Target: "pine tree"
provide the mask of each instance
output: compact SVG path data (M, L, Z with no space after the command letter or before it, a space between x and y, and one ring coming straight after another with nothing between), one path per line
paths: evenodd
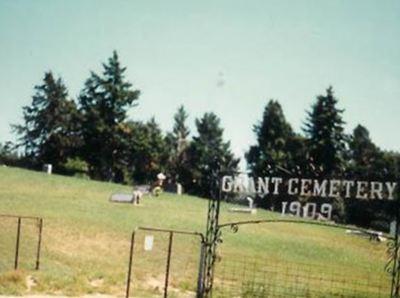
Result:
M175 124L174 122L173 132L176 144L176 150L178 155L182 153L187 147L188 146L188 142L187 137L189 136L190 132L189 128L187 127L186 122L188 115L183 105L181 105L178 109L177 113L174 116Z
M74 101L68 99L68 94L67 89L61 78L56 79L51 72L47 72L44 77L43 84L35 86L36 93L32 98L32 105L23 107L23 114L24 124L20 125L14 125L13 128L19 136L18 146L24 148L26 158L28 158L34 167L39 167L44 163L48 163L52 164L55 171L58 172L62 170L62 165L69 157L74 155L76 150L80 143L79 128L79 115Z
M236 159L230 149L230 142L224 142L223 137L223 130L220 126L220 119L213 113L205 113L201 119L196 119L195 123L197 128L198 135L194 137L188 152L190 168L190 174L184 182L184 187L190 192L202 196L209 197L212 186L212 179L215 179L212 174L220 171L232 174L237 170L239 159Z
M310 156L317 167L321 168L322 174L330 176L341 172L345 164L346 142L347 137L344 132L344 125L345 123L342 119L343 110L337 108L338 99L334 97L332 86L326 90L326 95L321 95L317 97L317 101L313 104L310 112L308 112L308 117L305 126L304 131L308 140L307 140Z
M183 105L178 108L178 109L174 117L174 124L172 133L168 133L165 139L169 153L168 164L168 170L172 178L177 182L181 182L187 174L188 148L190 143L188 139L190 132L189 128L187 127L186 122L188 115Z
M297 165L301 158L304 159L302 152L304 142L301 137L295 135L290 125L286 120L281 106L278 101L270 100L264 110L262 121L254 126L253 130L256 135L257 140L257 144L250 147L249 151L245 155L252 176L258 176L260 177L270 175L274 172L280 175L284 174L277 166L286 170L290 170Z
M103 71L102 75L98 75L92 72L81 93L79 99L81 112L83 116L82 131L85 144L82 149L82 155L89 165L91 176L97 179L120 182L124 179L123 173L126 169L125 157L127 143L124 123L127 118L127 110L134 106L140 94L140 91L132 89L132 84L125 80L125 74L126 68L121 66L116 52L114 51L112 57L108 59L108 63L103 64Z

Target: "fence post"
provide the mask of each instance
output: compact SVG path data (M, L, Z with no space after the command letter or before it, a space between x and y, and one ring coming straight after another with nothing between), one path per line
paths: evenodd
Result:
M40 258L41 248L42 236L43 220L41 217L39 220L39 231L38 240L37 251L36 266L35 270L39 270L40 264Z
M204 283L205 259L206 243L203 241L202 240L200 253L199 268L197 284L196 298L202 298L204 294Z
M130 292L131 277L132 271L133 256L134 250L135 238L136 230L132 233L131 240L130 250L129 261L128 274L127 279L126 298L129 298Z
M169 273L170 269L170 264L172 248L173 236L173 232L170 232L169 238L169 242L167 258L166 269L165 283L164 294L164 298L167 298L168 294Z
M18 217L17 231L16 242L15 259L14 269L17 270L18 268L19 251L20 241L21 222L21 217Z

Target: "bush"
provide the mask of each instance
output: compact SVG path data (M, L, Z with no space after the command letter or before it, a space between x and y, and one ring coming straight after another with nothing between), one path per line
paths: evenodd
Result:
M88 165L86 162L79 158L68 158L66 163L63 164L63 169L66 174L69 175L81 178L89 178L88 173Z

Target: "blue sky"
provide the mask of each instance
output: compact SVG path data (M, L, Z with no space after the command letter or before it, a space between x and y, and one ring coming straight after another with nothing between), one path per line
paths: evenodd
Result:
M345 109L344 117L348 133L360 122L368 128L374 141L383 149L400 151L400 139L397 132L400 122L400 1L337 0L293 1L172 1L34 1L0 0L0 143L13 138L8 125L21 122L22 106L30 104L34 85L39 84L45 71L50 70L62 77L68 88L71 97L76 97L91 70L100 71L102 62L106 61L114 49L118 51L123 65L127 66L127 77L142 93L138 106L128 112L132 119L147 120L154 115L164 131L171 129L173 115L180 104L184 104L190 114L190 126L195 134L194 120L208 110L220 115L226 139L230 139L235 153L240 156L254 141L252 126L261 119L263 110L269 98L280 100L287 118L296 130L300 132L305 116L316 96L332 84L340 103L340 107Z

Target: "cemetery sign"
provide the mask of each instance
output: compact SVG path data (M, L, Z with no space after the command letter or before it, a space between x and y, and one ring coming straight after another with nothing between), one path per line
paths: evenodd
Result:
M377 200L394 200L394 196L397 186L397 182L359 181L352 180L324 179L320 180L307 178L293 178L271 177L250 177L243 175L238 176L224 176L222 180L222 191L228 193L240 193L264 195L270 194L275 195L285 194L294 196L297 195L307 197L336 198L340 197L349 198Z

